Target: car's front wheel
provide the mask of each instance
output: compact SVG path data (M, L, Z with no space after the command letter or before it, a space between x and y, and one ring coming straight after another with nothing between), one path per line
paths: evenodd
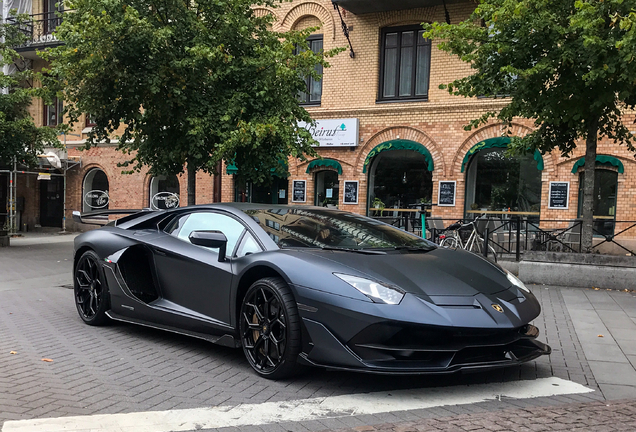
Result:
M89 250L82 254L75 268L74 275L74 294L76 306L81 319L87 324L96 326L105 324L110 319L106 316L109 300L107 287L101 266L99 264L99 256L93 251Z
M301 324L295 300L289 286L280 278L268 277L256 281L248 290L243 301L240 314L240 329L242 346L246 357L252 368L261 376L271 379L279 379L291 376L298 372L299 368L297 361L301 348Z

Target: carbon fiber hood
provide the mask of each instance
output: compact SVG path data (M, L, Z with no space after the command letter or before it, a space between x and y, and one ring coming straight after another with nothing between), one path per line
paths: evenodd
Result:
M402 251L390 252L385 255L370 255L348 252L337 252L317 250L307 250L306 253L329 260L352 269L349 274L362 276L396 285L406 291L416 295L435 296L473 296L480 293L490 295L506 290L511 286L506 276L499 268L482 258L471 253L441 248L437 248L429 252L412 252Z

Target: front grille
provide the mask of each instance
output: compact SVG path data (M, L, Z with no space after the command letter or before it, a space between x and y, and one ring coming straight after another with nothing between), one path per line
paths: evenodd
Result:
M364 361L385 363L396 362L426 368L445 368L457 365L512 361L516 359L525 357L538 349L530 339L537 336L538 332L536 328L530 325L512 329L443 328L430 326L402 326L395 324L386 323L370 325L349 341L348 346Z

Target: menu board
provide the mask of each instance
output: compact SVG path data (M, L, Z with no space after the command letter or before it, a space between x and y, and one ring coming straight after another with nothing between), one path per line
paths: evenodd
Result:
M456 181L440 181L438 191L438 206L455 206Z
M292 202L302 202L302 203L306 202L306 180L293 180L292 197Z
M358 181L344 181L344 187L343 204L358 204L358 188L359 184Z
M548 209L568 209L569 201L569 188L570 182L557 182L551 181L549 187L549 196Z

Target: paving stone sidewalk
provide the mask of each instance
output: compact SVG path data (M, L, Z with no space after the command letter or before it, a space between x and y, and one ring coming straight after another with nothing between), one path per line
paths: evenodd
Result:
M585 431L603 432L624 431L636 431L636 400L623 400L621 401L584 403L563 405L556 407L543 407L524 409L508 409L487 412L446 417L438 417L398 423L388 423L376 425L360 426L344 429L328 429L323 432L410 432L433 431L478 432L509 431L514 432Z

